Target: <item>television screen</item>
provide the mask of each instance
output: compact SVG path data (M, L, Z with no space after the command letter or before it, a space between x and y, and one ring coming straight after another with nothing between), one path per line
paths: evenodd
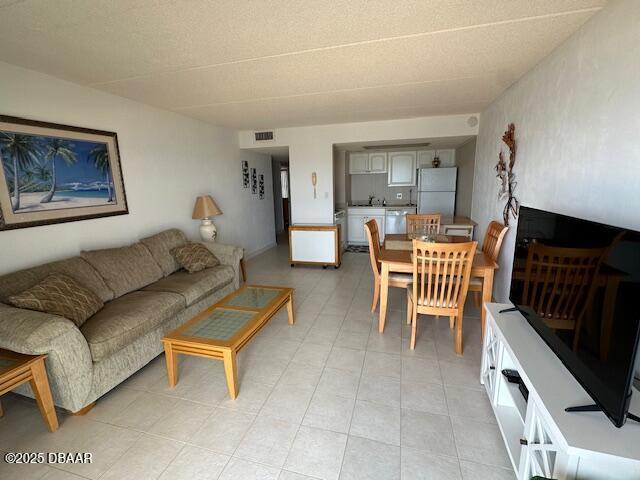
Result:
M612 422L619 427L624 424L629 403L640 327L640 232L522 206L519 213L518 225L510 292L510 300L555 353Z

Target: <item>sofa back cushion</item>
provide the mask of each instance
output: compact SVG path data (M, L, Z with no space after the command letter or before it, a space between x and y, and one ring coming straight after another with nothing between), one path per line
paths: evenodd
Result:
M117 248L88 251L81 252L81 256L98 271L116 298L133 291L138 290L158 280L163 277L163 273L147 248L142 243L137 243L130 246Z
M155 260L162 270L164 276L168 276L181 268L180 264L176 261L175 257L171 254L171 249L187 244L187 239L184 233L178 229L169 229L149 237L143 238L141 241L148 249Z
M7 303L8 297L24 291L32 287L42 281L51 273L60 273L69 276L82 285L93 292L104 302L111 301L114 297L113 291L107 286L103 279L92 266L80 257L74 257L67 259L41 265L27 269L0 276L0 302Z
M11 305L22 308L60 316L71 320L79 327L104 306L104 302L93 292L81 285L71 277L58 273L52 273L36 285L20 293L8 297L8 301Z

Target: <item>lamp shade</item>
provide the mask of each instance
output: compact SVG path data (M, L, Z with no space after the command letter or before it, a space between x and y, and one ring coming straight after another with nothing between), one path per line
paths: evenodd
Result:
M211 217L222 214L222 212L217 205L211 196L207 195L205 196L198 196L195 203L192 216L193 219L202 219Z

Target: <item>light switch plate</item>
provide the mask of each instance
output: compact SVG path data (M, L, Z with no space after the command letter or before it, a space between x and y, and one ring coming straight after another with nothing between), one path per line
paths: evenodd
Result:
M397 193L396 195L396 199L402 199L402 193Z

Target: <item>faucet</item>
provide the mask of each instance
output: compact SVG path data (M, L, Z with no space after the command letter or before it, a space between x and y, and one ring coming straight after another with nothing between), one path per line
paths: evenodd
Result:
M376 197L373 195L369 195L368 205L371 206L373 205L373 199Z
M413 205L412 204L412 193L413 189L409 189L409 206Z

